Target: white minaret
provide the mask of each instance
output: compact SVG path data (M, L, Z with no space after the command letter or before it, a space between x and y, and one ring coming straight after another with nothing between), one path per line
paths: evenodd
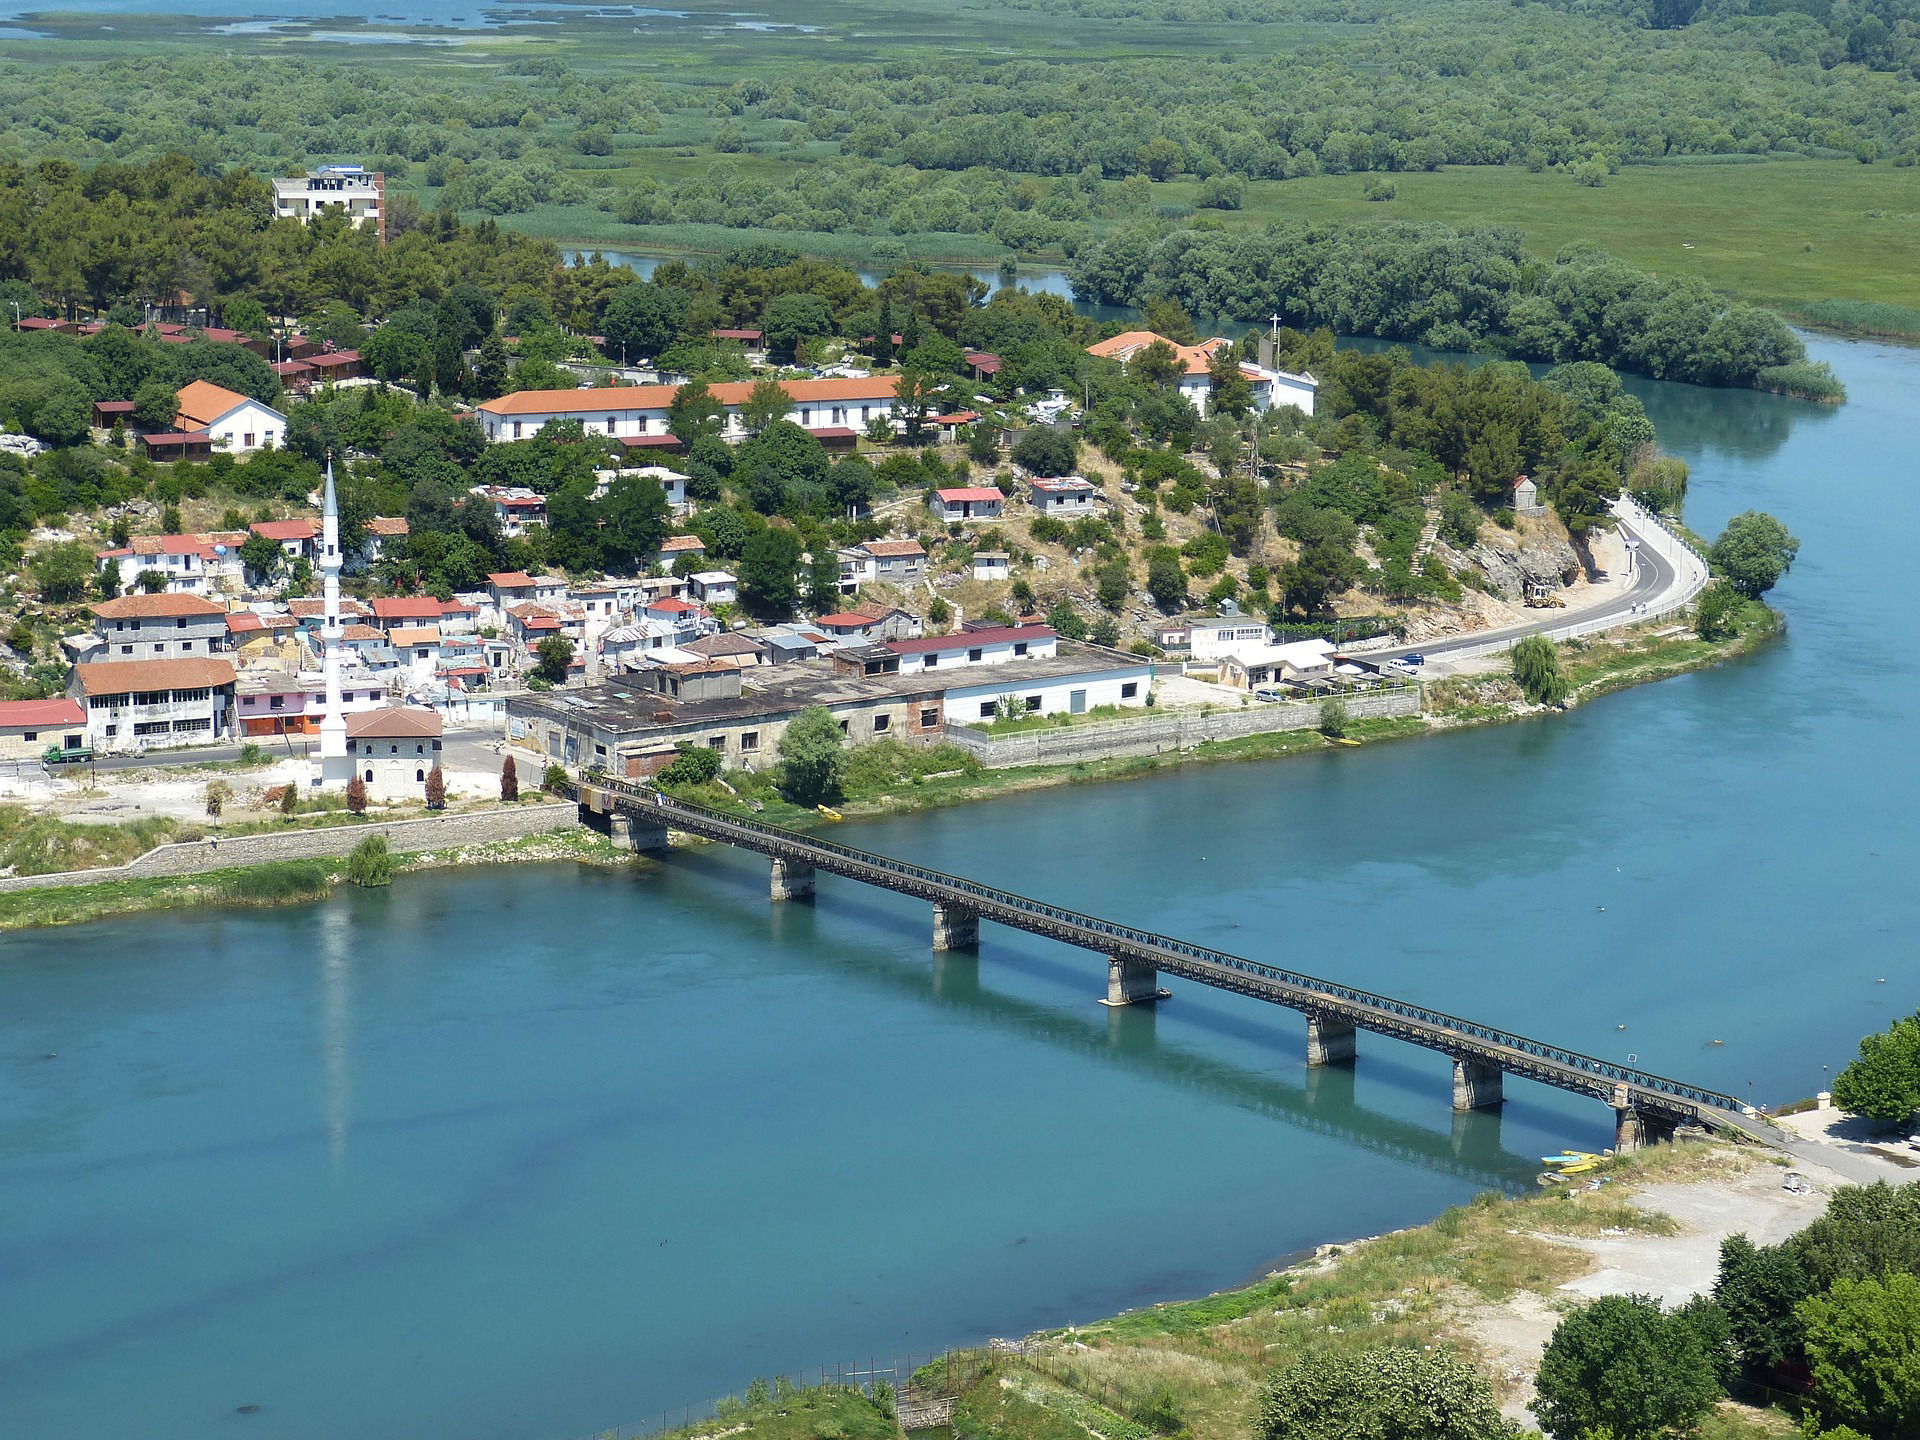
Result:
M352 774L352 760L347 748L346 723L341 687L341 648L343 636L339 584L343 560L339 539L338 506L330 452L325 475L320 563L323 580L324 609L322 635L324 648L325 710L320 726L319 783L326 787L346 785Z

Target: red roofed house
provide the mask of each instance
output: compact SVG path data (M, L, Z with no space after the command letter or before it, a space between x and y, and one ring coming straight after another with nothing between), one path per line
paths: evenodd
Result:
M167 591L203 594L209 592L217 557L214 545L205 536L186 534L133 536L126 548L98 552L96 557L102 571L117 567L120 589L135 587L142 573L153 572L165 577Z
M230 733L236 672L228 659L211 657L88 661L74 666L68 692L86 708L89 743L98 753L210 743Z
M875 581L897 584L916 584L925 574L927 562L926 552L918 540L870 540L839 551L840 586L843 593L853 593L860 584Z
M372 622L376 627L391 634L396 627L438 625L442 611L441 602L434 597L377 597L370 602Z
M72 698L57 698L44 700L0 701L0 760L37 759L49 750L76 751L86 749L86 711Z
M1207 414L1212 392L1211 371L1215 353L1232 342L1217 336L1195 345L1179 345L1152 331L1128 331L1087 347L1087 353L1129 364L1141 353L1157 342L1171 349L1180 369L1177 389L1203 417ZM1273 369L1271 341L1261 341L1262 364L1252 365L1242 362L1239 369L1252 387L1255 411L1261 413L1278 406L1295 405L1308 415L1313 414L1318 382L1312 376Z
M972 520L997 520L1001 518L1005 496L997 487L957 487L936 490L932 508L937 516L948 523Z
M355 773L363 780L371 798L390 801L424 797L427 777L440 762L443 728L441 717L431 710L389 707L347 715L347 742Z
M194 655L201 657L225 648L228 634L224 607L193 593L133 593L91 605L98 646L93 659L112 660Z
M405 518L376 516L369 519L364 526L364 537L359 555L355 559L355 568L364 568L372 565L384 558L389 548L404 549L401 544L409 535L409 525Z
M532 577L520 571L491 573L488 577L488 589L494 604L502 608L517 602L533 600L535 592L535 583Z
M319 523L310 517L256 522L249 527L252 533L279 543L290 560L311 559L315 556L315 544L320 531Z
M546 608L529 602L511 605L506 610L511 638L531 652L545 637L562 634L563 624L561 616Z
M286 416L257 400L204 380L194 380L177 392L178 424L180 431L207 434L214 450L234 454L245 454L280 444L285 435Z
M552 419L578 420L586 433L620 438L668 435L668 412L678 387L667 385L522 391L488 400L478 406L483 431L489 440L503 443L531 437ZM814 379L778 381L793 403L787 418L815 433L863 429L872 418L892 419L899 376L887 375L856 379ZM747 434L738 415L757 381L714 383L710 392L726 411L724 438L741 439Z
M975 379L984 381L997 374L1003 367L1004 363L1000 357L990 352L978 351L969 351L964 354L964 361L970 368Z
M355 350L341 350L318 353L301 358L313 369L315 382L336 381L364 376L365 366L359 353Z
M867 635L878 622L878 617L855 611L833 613L821 616L809 623L807 628L823 631L836 638L853 638Z

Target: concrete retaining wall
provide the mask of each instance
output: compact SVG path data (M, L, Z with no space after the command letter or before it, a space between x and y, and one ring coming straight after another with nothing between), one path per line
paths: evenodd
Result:
M945 738L968 749L988 768L1070 763L1153 754L1186 748L1210 740L1228 740L1256 734L1312 728L1320 724L1320 701L1251 704L1247 707L1204 714L1197 710L1166 713L1148 718L1115 720L999 735L950 723L945 729ZM1418 687L1408 686L1370 694L1341 697L1348 715L1355 720L1415 715L1422 709Z
M187 875L267 862L343 856L370 834L384 834L395 853L437 850L546 833L578 822L577 806L569 802L549 802L463 814L451 814L404 821L375 822L244 836L170 844L157 847L123 866L0 878L0 893L41 888L76 886L132 879Z

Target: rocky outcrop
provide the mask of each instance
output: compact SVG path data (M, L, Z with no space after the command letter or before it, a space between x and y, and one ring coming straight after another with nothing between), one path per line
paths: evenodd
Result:
M1524 601L1529 583L1545 584L1557 589L1572 584L1582 573L1581 559L1564 536L1536 533L1524 535L1501 535L1497 541L1484 536L1464 555L1441 544L1435 551L1453 571L1470 566L1485 576L1493 593L1512 604Z

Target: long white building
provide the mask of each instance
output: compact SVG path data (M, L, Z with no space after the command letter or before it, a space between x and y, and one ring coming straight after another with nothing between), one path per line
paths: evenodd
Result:
M357 165L324 166L303 176L273 179L276 217L299 219L303 224L330 208L342 208L356 227L374 229L382 240L386 239L384 191L384 173L368 171Z
M577 420L587 434L606 435L635 445L670 436L668 413L679 386L660 385L521 391L484 402L477 408L487 440L503 443L530 438L551 420ZM898 376L878 376L861 379L788 380L779 382L793 402L787 418L822 438L853 437L875 418L893 419ZM753 390L755 381L714 383L710 393L725 410L725 437L738 438L745 433L738 413Z

